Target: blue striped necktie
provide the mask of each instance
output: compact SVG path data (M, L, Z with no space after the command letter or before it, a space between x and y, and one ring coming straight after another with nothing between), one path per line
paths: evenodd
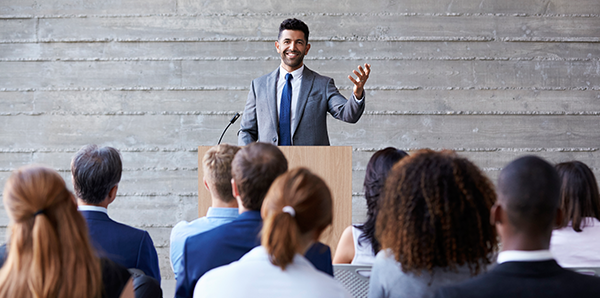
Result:
M291 146L291 112L292 90L291 80L293 79L292 75L288 73L286 76L286 83L283 89L282 93L280 106L279 125L279 146Z

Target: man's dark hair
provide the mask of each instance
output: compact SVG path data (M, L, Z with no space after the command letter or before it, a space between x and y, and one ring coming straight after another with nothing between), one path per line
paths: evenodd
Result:
M113 186L118 184L121 178L122 170L122 164L119 152L117 149L110 147L99 147L94 144L83 146L76 154L71 161L71 169L74 189L77 197L88 204L97 205L101 203L108 195Z
M309 36L309 29L307 25L302 21L295 18L290 18L292 19L286 19L280 24L278 38L278 41L281 36L282 31L287 30L298 30L303 32L305 37L305 41L308 42Z
M557 210L559 206L560 182L557 172L552 165L540 158L535 156L526 156L517 159L506 166L501 172L498 179L498 187L499 201L506 210L510 224L517 229L526 233L537 234L551 231Z
M287 160L283 154L276 146L266 143L257 142L249 144L238 151L232 163L232 176L234 180L241 198L244 208L257 211L261 209L264 198L272 183L278 176L286 172L288 168Z

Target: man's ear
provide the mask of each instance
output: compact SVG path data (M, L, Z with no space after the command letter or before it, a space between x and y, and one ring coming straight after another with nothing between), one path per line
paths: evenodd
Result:
M556 228L561 226L563 222L564 218L564 214L560 208L558 208L556 212L555 221L555 226Z
M205 176L203 176L203 183L206 189L206 190L210 192L210 189L207 181Z
M491 225L495 225L498 223L502 224L502 217L504 210L503 210L501 205L496 202L491 208L490 213L490 223Z
M278 41L275 41L275 45L277 50L277 53L281 53L280 50L279 44Z
M232 177L231 182L232 190L232 194L234 198L238 198L239 196L239 192L236 184L234 179Z
M308 44L306 46L304 55L307 55L311 46L312 45Z
M108 204L112 203L115 200L118 189L118 184L114 186L113 186L109 192L108 199Z

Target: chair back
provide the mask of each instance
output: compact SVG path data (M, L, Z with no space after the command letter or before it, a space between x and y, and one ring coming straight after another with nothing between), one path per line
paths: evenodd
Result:
M355 298L367 298L368 294L369 284L370 275L372 267L371 265L361 265L339 264L333 264L334 275L335 279L339 281Z
M573 267L569 268L564 268L586 275L595 276L600 277L600 267Z

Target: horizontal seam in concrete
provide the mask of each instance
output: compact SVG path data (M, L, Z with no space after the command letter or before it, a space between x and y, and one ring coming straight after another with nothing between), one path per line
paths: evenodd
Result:
M0 92L34 92L38 91L51 92L78 91L249 91L248 87L209 86L168 87L143 87L138 87L51 87L29 88L0 88ZM600 86L553 87L531 87L521 86L499 87L478 87L472 86L468 87L448 86L382 86L367 86L364 90L371 91L397 91L412 90L416 91L441 90L445 91L460 90L478 90L482 91L509 90L551 91L600 91ZM341 90L349 90L353 87L347 86L337 86Z
M600 150L600 147L547 147L529 148L525 147L521 148L511 147L495 147L487 148L483 147L479 148L474 147L472 148L458 147L454 148L440 147L441 148L425 147L434 150L442 150L446 149L458 152L596 152ZM34 153L46 153L50 154L59 153L76 153L80 148L0 148L0 154L19 154L23 153L27 154ZM188 149L184 148L154 147L149 148L116 148L122 153L135 153L148 152L152 153L169 152L197 152L197 148L192 148ZM353 152L375 152L385 148L354 147ZM424 147L405 147L401 148L397 148L406 151L412 151L426 148Z
M343 13L338 13L307 12L300 14L304 17L407 17L479 17L516 18L598 18L600 15L596 14L541 14L519 13L471 13L467 12L447 13L386 12L356 13L349 12ZM248 12L246 13L193 13L189 14L181 13L165 13L143 14L45 14L35 15L31 14L11 15L0 15L0 19L59 19L82 18L140 18L157 17L170 18L227 17L235 18L244 17L266 17L277 18L298 16L298 13L275 13L271 12L255 13Z
M457 152L530 152L534 153L547 152L596 152L600 150L600 148L596 147L572 147L550 148L541 147L537 148L512 148L508 147L504 148L499 147L493 148L436 148L428 147L428 149L436 150L436 151L448 149ZM385 148L377 148L357 147L352 149L355 152L376 152ZM403 148L397 148L405 151L412 151L421 149L425 149L422 147L407 147Z
M488 116L518 116L522 115L529 116L600 116L600 111L365 111L363 115L378 116L419 116L423 115L432 116L479 116L483 115ZM176 115L183 116L229 116L234 115L239 112L233 111L166 111L158 112L154 111L104 112L33 112L18 111L14 112L0 112L0 117L17 116L43 116L47 115L56 116L145 116L153 116L157 115L170 116Z
M80 150L80 148L0 148L0 153L74 153ZM149 152L153 153L168 152L198 152L198 147L190 148L183 148L161 147L149 147L145 148L133 147L126 148L116 148L122 153L128 153Z
M600 43L600 38L591 36L589 37L501 37L479 36L452 36L448 37L440 36L404 36L398 37L376 36L355 36L311 37L311 41L337 41L341 42L346 41L361 41L365 42L369 41L390 42L533 42L556 43ZM99 38L77 39L10 39L0 40L0 44L46 43L108 43L112 42L133 43L188 42L233 42L237 41L250 42L272 42L277 40L275 38L251 37L236 37L189 38L175 38Z
M538 56L534 57L481 57L475 56L461 57L374 57L360 56L362 57L308 57L304 60L321 61L348 61L363 60L386 61L546 61L569 62L585 62L600 61L600 57L588 58L571 58ZM53 57L31 58L0 58L0 62L98 62L149 61L163 61L167 62L178 61L262 61L275 60L279 61L280 57L271 57L171 57L120 57L102 58L98 57L86 58Z

